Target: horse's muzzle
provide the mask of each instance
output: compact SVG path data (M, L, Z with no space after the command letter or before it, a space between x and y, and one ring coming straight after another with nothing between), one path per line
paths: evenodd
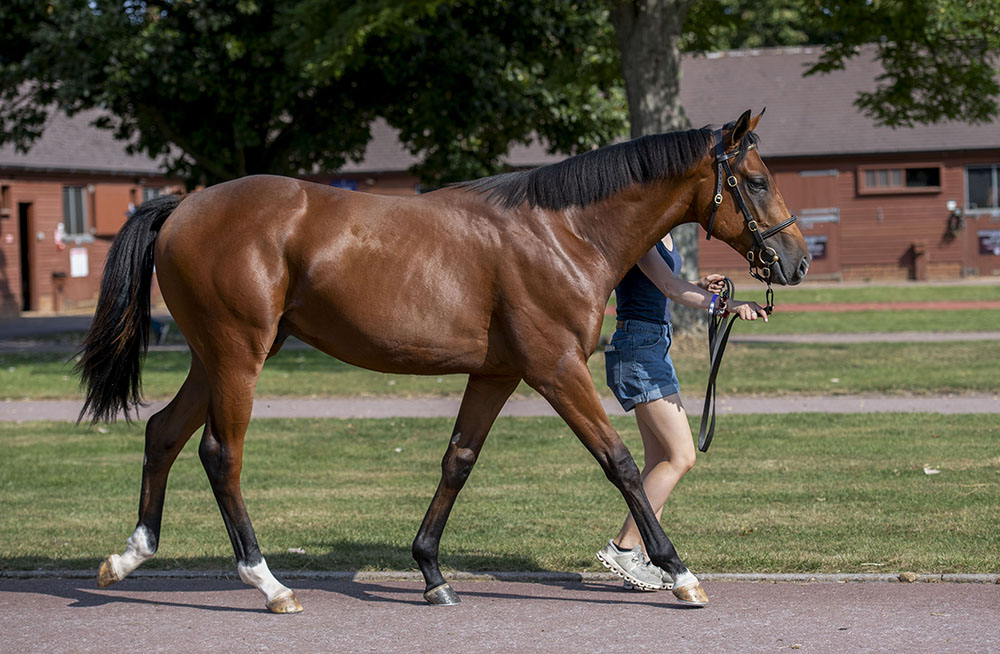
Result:
M802 256L795 267L787 271L784 264L785 258L780 258L770 266L771 275L770 278L772 282L781 285L796 285L800 283L807 273L810 265L809 256Z

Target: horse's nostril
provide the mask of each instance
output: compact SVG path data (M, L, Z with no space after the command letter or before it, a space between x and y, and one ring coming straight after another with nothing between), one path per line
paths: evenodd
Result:
M807 257L803 257L798 267L797 272L799 278L804 277L809 269L809 261Z

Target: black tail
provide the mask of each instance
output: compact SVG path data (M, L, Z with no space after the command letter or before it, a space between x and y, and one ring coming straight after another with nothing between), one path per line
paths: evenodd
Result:
M93 422L112 422L121 411L130 422L130 409L141 402L141 366L147 350L150 321L150 292L153 269L153 245L163 223L181 201L180 195L155 197L139 206L118 233L110 249L105 265L96 312L80 352L80 358L74 369L81 375L81 386L86 387L86 398L78 422L89 412Z

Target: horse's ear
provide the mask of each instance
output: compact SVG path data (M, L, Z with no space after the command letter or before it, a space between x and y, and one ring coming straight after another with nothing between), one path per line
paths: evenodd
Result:
M756 131L758 125L761 118L766 111L766 106L757 116L753 117L750 121L750 131Z
M751 120L751 111L747 109L737 120L733 128L725 137L725 147L727 151L736 147L746 135L751 128L750 124Z

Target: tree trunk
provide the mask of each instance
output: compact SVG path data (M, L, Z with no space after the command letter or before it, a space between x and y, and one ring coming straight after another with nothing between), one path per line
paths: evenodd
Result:
M689 123L681 105L679 92L681 59L680 42L685 17L692 0L610 0L610 16L616 32L629 106L632 138L657 133L689 128ZM698 225L686 224L674 229L671 235L684 261L681 277L690 280L698 279ZM705 313L675 304L672 308L672 321L676 332L687 332L705 328L707 321Z

